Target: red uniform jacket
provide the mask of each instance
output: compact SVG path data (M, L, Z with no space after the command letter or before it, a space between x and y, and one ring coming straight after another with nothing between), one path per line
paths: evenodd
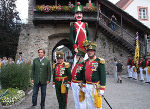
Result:
M78 63L80 64L76 64L73 69L72 72L72 82L77 83L81 81L77 81L77 73L80 73L81 69L82 71L83 65L82 63Z
M149 66L150 66L149 64L150 62L150 55L146 60L146 67Z

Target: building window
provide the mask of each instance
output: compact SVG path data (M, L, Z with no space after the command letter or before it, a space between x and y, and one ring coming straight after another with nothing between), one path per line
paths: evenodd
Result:
M146 7L138 7L138 13L139 17L138 15L139 19L140 20L148 20L148 8Z

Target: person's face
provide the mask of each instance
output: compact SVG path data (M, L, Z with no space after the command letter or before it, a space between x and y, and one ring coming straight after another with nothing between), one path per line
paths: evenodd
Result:
M62 58L58 58L57 60L58 64L60 64L64 61L63 60Z
M23 58L20 56L19 59L20 60Z
M45 55L43 51L44 50L39 50L38 54L40 58L43 58Z
M12 61L12 58L8 59L11 61Z
M120 60L117 62L120 63Z
M76 14L75 12L75 16L76 20L81 21L83 17L83 14L81 12L77 12Z
M95 55L95 51L93 50L88 50L88 52L87 53L90 58L94 57Z

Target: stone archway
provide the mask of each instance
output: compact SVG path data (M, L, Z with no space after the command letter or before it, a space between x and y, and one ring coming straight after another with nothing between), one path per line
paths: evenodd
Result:
M53 58L52 60L54 50L59 46L62 45L66 46L69 50L70 49L71 52L73 53L72 43L69 41L69 33L57 33L59 34L55 34L48 36L49 41L48 50L48 56L50 60L51 64L53 60Z

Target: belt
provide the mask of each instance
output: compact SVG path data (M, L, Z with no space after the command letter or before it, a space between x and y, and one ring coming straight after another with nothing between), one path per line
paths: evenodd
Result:
M61 81L68 80L68 79L67 75L66 77L56 77L55 80L57 81Z
M72 82L75 83L80 83L82 81L79 81L72 79Z
M86 81L87 84L95 84L99 82L100 83L99 81L95 82L92 82Z

